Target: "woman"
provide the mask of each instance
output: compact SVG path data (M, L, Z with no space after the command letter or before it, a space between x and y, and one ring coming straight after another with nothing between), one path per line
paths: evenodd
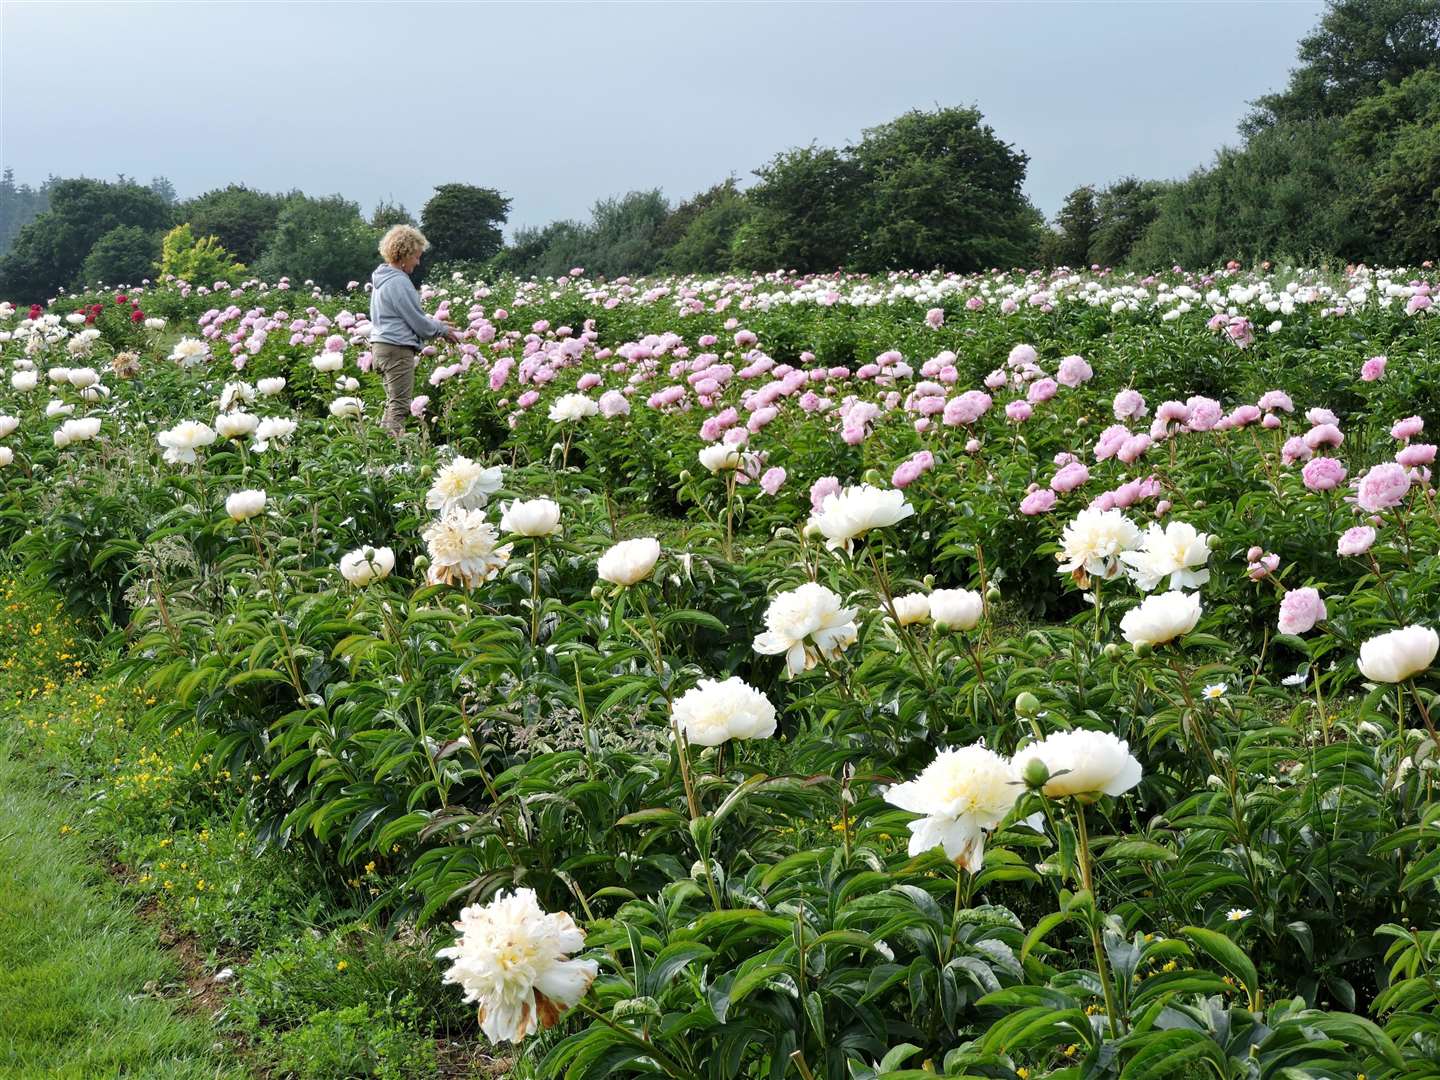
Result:
M396 435L403 431L413 395L414 376L419 348L425 339L442 336L458 342L458 334L450 323L430 317L422 310L418 293L409 276L414 271L429 243L417 229L408 225L396 225L386 232L378 246L384 262L372 274L370 304L370 341L374 367L381 374L387 398L381 425Z

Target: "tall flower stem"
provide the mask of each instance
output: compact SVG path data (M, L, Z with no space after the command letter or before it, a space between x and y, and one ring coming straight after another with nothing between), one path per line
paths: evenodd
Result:
M535 536L533 543L532 581L531 602L531 641L532 647L538 645L538 638L541 602L540 597L541 562L541 538Z
M299 701L303 703L306 695L294 656L294 650L288 634L280 599L279 579L263 545L259 531L252 518L250 525L250 530L259 561L269 580L272 602L280 635L285 651L285 658L291 682Z
M919 647L912 634L902 626L894 603L892 586L881 561L877 557L873 546L867 544L866 553L876 576L877 586L882 606L892 621L902 645L910 655L916 666L917 672L927 687L932 684L932 668L923 651Z
M724 554L727 561L733 561L734 503L735 495L738 479L738 470L732 469L727 471L726 478L726 504Z
M1092 917L1090 927L1090 934L1097 967L1097 973L1103 989L1111 1039L1118 1038L1118 1012L1103 945L1102 935L1097 921ZM1100 910L1093 881L1086 817L1083 805L1076 801L1074 806L1078 837L1078 855L1083 886L1090 895L1097 916Z

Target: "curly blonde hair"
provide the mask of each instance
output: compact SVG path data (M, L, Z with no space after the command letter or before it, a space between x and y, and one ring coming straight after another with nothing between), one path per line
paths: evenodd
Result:
M390 228L381 239L379 245L379 254L388 263L399 263L414 255L424 252L430 247L429 242L419 230L410 225L400 224Z

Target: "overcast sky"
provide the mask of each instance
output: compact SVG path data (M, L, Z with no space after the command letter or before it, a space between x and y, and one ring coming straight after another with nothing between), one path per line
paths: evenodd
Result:
M182 198L235 181L262 189L344 194L368 212L380 199L399 201L417 214L435 184L454 181L497 187L513 199L510 227L586 215L596 197L657 186L677 201L733 173L743 181L776 152L813 141L837 147L911 108L974 104L1003 139L1030 155L1027 194L1049 216L1074 186L1124 177L1181 177L1235 137L1248 100L1285 84L1299 38L1316 23L1324 5L1309 0L943 3L351 3L77 3L0 1L0 161L26 183L48 175L170 177Z

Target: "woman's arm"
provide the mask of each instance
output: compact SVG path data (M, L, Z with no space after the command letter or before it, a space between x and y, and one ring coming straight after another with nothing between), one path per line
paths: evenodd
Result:
M449 334L453 332L451 327L442 322L427 315L421 307L418 293L406 277L396 277L390 282L391 296L395 310L415 334L422 339Z

